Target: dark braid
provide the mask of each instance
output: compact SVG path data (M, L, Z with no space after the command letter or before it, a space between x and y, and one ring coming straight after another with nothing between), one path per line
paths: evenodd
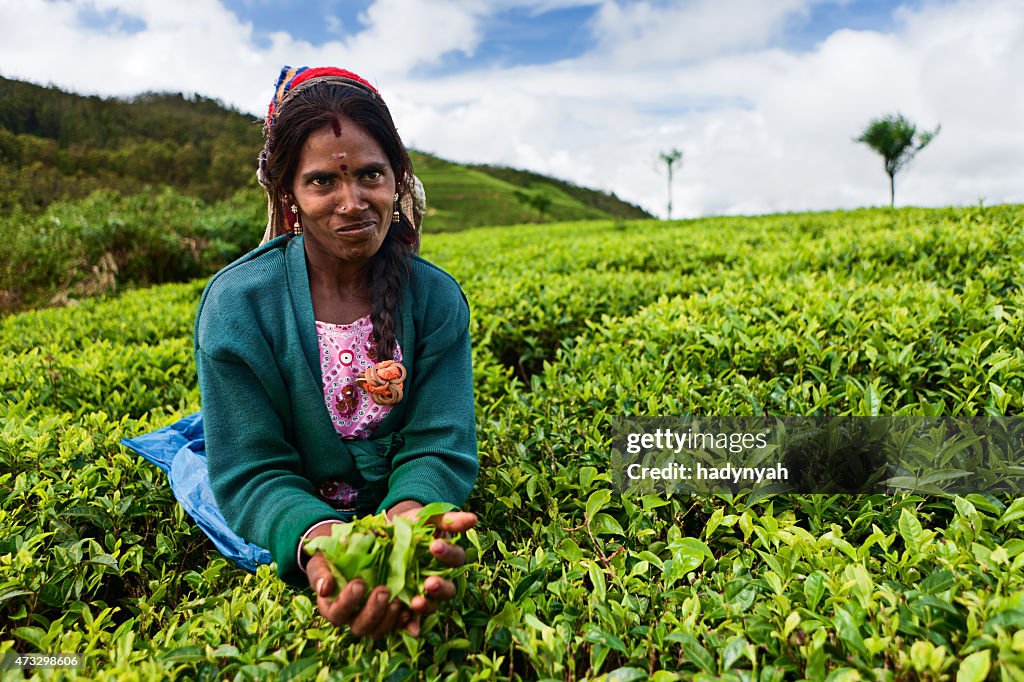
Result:
M368 272L368 284L371 300L371 316L374 340L377 347L378 361L394 359L399 322L397 318L405 283L408 276L408 257L411 252L396 233L402 232L403 225L393 224L380 248L370 262ZM407 222L403 214L402 223ZM406 349L407 354L413 349Z

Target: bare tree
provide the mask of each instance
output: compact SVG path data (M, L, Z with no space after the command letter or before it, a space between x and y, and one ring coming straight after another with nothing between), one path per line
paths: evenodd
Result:
M676 163L681 161L683 154L680 150L673 148L672 150L660 153L659 158L665 163L667 168L668 182L667 218L671 220L672 208L672 186L673 168Z
M916 126L899 113L872 120L860 136L855 141L864 143L883 156L885 169L890 181L890 207L894 207L894 179L897 172L909 163L916 154L931 142L941 129L941 124L932 132L918 132Z

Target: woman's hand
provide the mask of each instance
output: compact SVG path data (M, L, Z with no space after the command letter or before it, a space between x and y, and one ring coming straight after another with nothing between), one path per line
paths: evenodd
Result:
M336 582L325 557L318 553L312 556L307 565L307 573L311 587L316 595L317 608L321 615L335 626L349 625L353 634L377 639L386 635L402 622L411 622L412 618L408 608L399 600L392 600L388 588L382 585L373 590L364 606L360 608L367 585L360 579L352 580L335 597Z
M430 545L430 552L441 562L454 568L465 564L465 549L446 540L454 533L461 533L475 526L477 519L474 513L454 511L434 516L428 521L436 527L435 535L436 539ZM454 583L439 576L428 576L424 582L423 591L427 596L419 595L412 598L410 606L413 614L407 623L401 623L411 635L418 636L420 632L420 618L436 611L438 601L451 599L457 593ZM388 518L393 518L398 515L415 518L422 505L413 501L402 501L387 511Z
M318 610L323 617L336 626L349 625L353 634L378 639L398 628L404 628L414 636L420 635L420 617L436 611L438 601L451 599L456 593L455 584L438 576L428 576L424 582L423 591L427 596L416 595L409 607L397 599L392 600L388 587L381 585L374 589L360 610L366 586L362 579L351 580L335 597L336 581L325 557L317 552L310 559L306 568L310 586L316 596ZM463 532L475 526L477 515L467 512L450 512L433 517L430 521L437 529L430 551L439 561L451 567L461 566L465 561L465 551L460 547L445 540L453 533ZM387 514L389 519L397 515L414 517L422 505L407 500L392 507ZM313 530L308 537L330 535L332 524L326 524Z
M408 623L413 619L408 608L398 600L391 600L388 588L382 585L373 590L364 606L360 608L366 588L365 582L358 579L351 581L335 596L337 585L327 559L321 553L314 553L308 562L306 570L310 586L316 596L317 608L321 615L335 626L349 625L353 634L378 639L394 629L401 619ZM326 524L309 532L308 538L330 535L333 524Z

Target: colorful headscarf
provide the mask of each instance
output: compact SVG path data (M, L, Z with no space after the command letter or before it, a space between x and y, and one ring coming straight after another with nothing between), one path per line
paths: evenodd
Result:
M296 67L284 66L275 85L274 96L269 105L266 120L267 127L272 127L276 121L277 113L283 104L300 91L316 82L335 82L351 86L364 91L382 101L380 94L370 83L353 72L335 67Z

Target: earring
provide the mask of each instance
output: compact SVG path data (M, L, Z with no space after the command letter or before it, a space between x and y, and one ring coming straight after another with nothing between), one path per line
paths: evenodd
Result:
M302 227L300 223L299 216L299 210L296 204L292 204L290 208L295 217L295 222L292 228L293 235L302 235Z
M394 196L394 203L395 207L394 209L392 223L396 224L400 222L399 201L399 194L396 193Z

